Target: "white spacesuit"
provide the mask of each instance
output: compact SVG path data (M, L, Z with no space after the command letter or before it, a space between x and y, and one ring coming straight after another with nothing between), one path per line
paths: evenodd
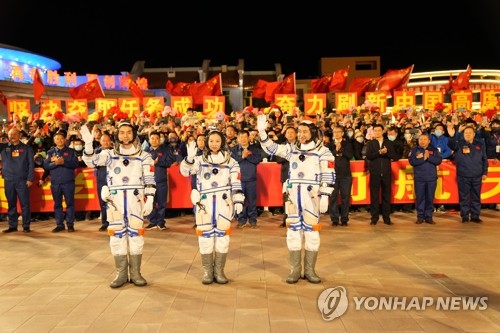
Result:
M217 131L212 131L206 137L206 145L203 154L196 156L196 142L190 142L187 147L188 153L186 158L181 162L180 171L183 176L197 175L196 189L192 190L191 198L195 208L196 230L199 241L199 246L204 273L202 279L202 284L209 284L214 281L221 284L229 282L224 273L224 268L229 247L231 222L234 218L234 214L242 211L244 199L241 185L239 164L232 158L226 146L223 134ZM220 145L215 150L210 148L213 138L219 138Z
M110 237L110 248L115 260L117 275L110 287L117 288L128 282L129 274L131 282L138 286L143 286L147 284L140 272L144 241L143 217L148 215L151 211L155 192L154 171L154 162L150 154L141 150L137 140L137 134L131 124L126 122L118 125L115 136L115 150L104 150L98 154L93 153L91 134L86 126L82 126L81 134L85 142L85 147L83 159L88 167L107 166L107 186L104 186L100 195L107 204L107 213L109 224L107 230ZM122 131L129 131L123 135ZM126 140L121 136L127 136Z
M285 206L287 233L287 244L290 254L291 272L286 281L290 283L296 283L300 277L302 272L301 260L302 238L305 240L304 275L309 282L318 283L322 280L315 274L315 267L320 244L319 225L320 214L328 211L329 198L332 192L335 180L334 163L334 157L329 149L322 144L322 138L318 129L312 122L306 121L299 124L297 140L296 144L277 144L269 139L265 130L267 126L267 115L259 115L257 124L262 147L267 153L279 156L288 160L290 167L287 181L283 184L283 191L286 197Z

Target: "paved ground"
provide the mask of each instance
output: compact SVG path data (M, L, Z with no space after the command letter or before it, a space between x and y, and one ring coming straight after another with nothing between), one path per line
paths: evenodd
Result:
M33 222L30 234L20 232L0 235L0 332L218 332L440 332L500 332L500 211L482 210L483 224L462 224L458 215L450 213L435 213L436 225L415 225L415 214L399 213L392 214L394 225L369 226L369 214L365 212L352 213L349 227L332 227L324 216L320 251L316 270L324 282L315 285L302 280L293 286L285 283L289 268L284 229L278 227L282 216L259 217L259 229L233 229L226 271L231 283L225 285L201 285L201 262L193 229L193 215L167 219L168 230L147 231L142 271L149 284L145 287L136 287L129 284L116 290L108 287L115 274L106 233L98 232L99 220L77 222L75 233L50 233L54 226L54 220ZM347 311L333 320L325 320L318 307L318 297L322 302L329 288L346 291ZM453 296L488 297L486 310L463 310L462 298L449 299ZM380 310L375 307L382 301L407 296L406 302L395 310ZM435 309L439 297L453 301L458 310ZM342 303L335 303L333 298L326 306L321 302L324 316L328 319L328 311L337 305L335 314L342 312ZM419 307L424 298L435 303L424 310ZM372 297L357 309L355 304L363 297ZM6 222L0 222L0 229L6 229Z

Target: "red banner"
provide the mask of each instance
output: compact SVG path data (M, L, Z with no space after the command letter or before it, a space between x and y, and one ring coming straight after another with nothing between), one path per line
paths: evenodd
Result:
M282 194L282 185L280 181L280 175L281 165L274 162L260 163L257 167L257 206L277 207L283 205ZM76 174L75 207L76 211L100 211L97 193L97 188L94 175L94 170L90 168L80 168ZM392 195L392 203L414 203L414 194L413 169L406 158L392 163L392 174L393 178ZM179 166L174 166L168 169L169 197L167 204L167 208L193 208L190 198L191 186L191 178L180 175ZM458 204L458 193L456 179L455 165L450 160L445 160L438 167L438 178L435 199L435 204ZM369 173L365 172L365 161L350 161L353 180L351 195L351 203L355 205L365 205L370 203L369 188ZM493 164L493 160L489 160L489 170L487 179L482 183L481 202L485 204L500 203L500 164ZM32 186L30 191L31 197L31 212L53 212L53 202L50 189L50 183L46 183L43 187ZM4 191L4 180L0 177L0 212L7 213L7 203ZM35 185L41 177L43 169L35 168Z

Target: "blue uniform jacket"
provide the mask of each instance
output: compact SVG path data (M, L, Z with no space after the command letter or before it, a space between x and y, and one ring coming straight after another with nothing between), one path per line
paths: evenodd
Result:
M44 169L49 171L50 176L52 184L63 184L73 182L75 181L75 170L78 166L79 162L74 149L67 147L60 149L56 147L52 147L47 153L47 157L44 161L43 166ZM52 156L62 156L65 162L61 165L54 164L51 160Z
M443 159L448 159L452 156L452 152L448 145L449 137L442 135L439 137L433 134L431 134L431 141L430 145L435 148L439 148L440 150L440 154Z
M458 140L450 140L448 144L450 148L454 151L454 160L456 164L457 176L472 178L479 177L487 175L488 169L488 161L484 144L482 140L474 139L472 143L467 142L463 139ZM464 147L467 147L469 152L464 152Z
M262 157L263 151L255 145L249 145L248 150L252 153L246 158L242 158L242 154L243 148L239 144L231 149L231 155L238 163L240 167L241 175L241 182L256 181L257 179L256 175L257 165L259 163L262 161Z
M436 166L442 163L442 157L439 152L438 149L432 146L429 146L425 149L421 146L417 146L412 148L409 154L408 158L409 162L413 167L414 179L418 181L431 181L437 179L437 170ZM428 159L421 158L417 158L418 153L425 153L425 150L429 151L429 155Z
M158 161L155 165L155 169L154 178L156 183L162 182L166 182L168 178L167 174L167 170L176 160L175 156L172 153L165 145L161 145L156 149L150 146L147 150L151 155L153 160L156 160L158 157Z
M33 182L34 178L34 154L31 146L21 143L15 146L10 143L0 143L0 149L3 166L2 172L3 178L7 181L28 181Z

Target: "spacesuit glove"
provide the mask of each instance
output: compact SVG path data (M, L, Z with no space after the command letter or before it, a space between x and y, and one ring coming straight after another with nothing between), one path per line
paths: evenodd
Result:
M103 201L107 202L111 201L111 192L108 186L104 185L101 190L101 197Z
M257 129L259 132L259 134L266 131L268 124L267 116L264 114L260 114L257 118Z
M193 163L194 159L195 155L196 156L197 149L196 142L194 141L192 141L187 144L187 162L192 163Z
M154 197L152 196L146 196L146 201L144 204L142 213L143 217L150 215L153 209L153 205Z
M240 214L243 210L243 204L241 203L235 203L234 206L235 212L236 214Z
M320 199L320 213L323 214L327 212L329 204L330 198L329 196L323 195L322 195Z
M92 134L88 128L86 124L82 126L81 125L80 131L81 137L85 144L85 152L88 154L92 154L93 152L93 144L94 138Z

